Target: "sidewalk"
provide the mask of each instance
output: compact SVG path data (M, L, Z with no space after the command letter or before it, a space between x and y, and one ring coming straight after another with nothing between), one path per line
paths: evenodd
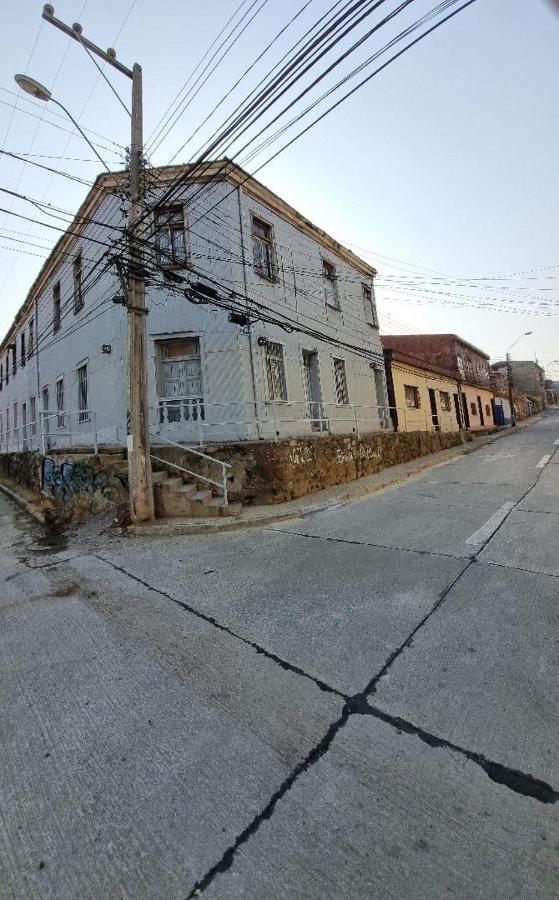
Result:
M281 520L304 517L334 506L346 504L381 490L395 486L426 470L447 464L460 457L492 443L513 432L513 428L509 426L491 435L473 438L472 442L418 458L409 462L390 467L352 482L333 486L285 503L243 508L241 514L234 518L169 518L129 526L128 532L137 536L160 536L185 534L214 533L268 525ZM542 420L542 413L517 423L517 429L533 425Z

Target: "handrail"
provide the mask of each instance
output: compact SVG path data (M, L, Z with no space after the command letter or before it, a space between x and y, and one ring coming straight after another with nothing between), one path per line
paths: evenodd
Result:
M207 477L167 460L154 454L150 454L152 460L164 464L187 474L197 479L213 485L219 488L223 488L222 484Z
M155 433L156 438L167 444L187 452L190 452L196 455L204 458L212 462L215 462L219 464L223 467L232 468L232 465L218 459L193 448L167 439L163 437L158 433Z
M215 486L221 489L223 493L224 506L228 506L228 495L226 469L231 469L232 465L223 461L190 447L185 446L169 440L156 433L154 437L160 440L164 443L177 448L183 451L192 453L213 463L221 465L222 479L221 483L215 481L207 477L151 454L151 458L156 461L163 463L186 473L204 482Z

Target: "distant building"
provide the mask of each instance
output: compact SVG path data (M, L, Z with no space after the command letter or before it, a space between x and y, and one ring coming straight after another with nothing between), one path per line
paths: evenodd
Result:
M518 392L525 395L532 403L535 408L534 411L543 409L547 407L547 402L545 384L545 371L536 361L530 360L518 361L510 361L513 388ZM491 369L507 378L507 361L502 361L492 364Z
M442 373L454 383L452 402L457 420L464 429L479 430L492 428L497 424L496 420L494 396L490 381L489 355L454 334L432 334L428 335L390 335L381 337L386 361L387 351L412 357L427 371ZM441 408L442 401L432 386L433 393L429 394L429 408L432 415L443 419L443 413L449 411ZM392 398L397 399L396 389ZM388 384L390 402L390 384ZM407 386L413 388L414 383Z

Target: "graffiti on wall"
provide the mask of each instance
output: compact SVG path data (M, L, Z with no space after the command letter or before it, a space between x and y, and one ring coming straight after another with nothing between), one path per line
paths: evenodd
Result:
M67 461L57 465L53 459L45 457L42 469L42 487L43 491L50 493L59 501L68 504L76 494L90 494L98 492L103 494L107 491L109 483L107 474L102 471L95 471L92 467L82 463L75 463Z

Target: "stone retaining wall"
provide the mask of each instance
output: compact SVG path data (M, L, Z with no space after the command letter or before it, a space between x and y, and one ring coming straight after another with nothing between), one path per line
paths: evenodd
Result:
M293 439L276 443L235 443L204 447L205 452L231 465L229 484L230 500L261 504L285 502L330 486L350 482L390 466L410 461L421 456L458 445L464 441L472 441L472 434L420 432L404 433L381 432L362 436L334 436ZM152 450L158 456L203 475L219 480L221 468L175 447L157 447Z

